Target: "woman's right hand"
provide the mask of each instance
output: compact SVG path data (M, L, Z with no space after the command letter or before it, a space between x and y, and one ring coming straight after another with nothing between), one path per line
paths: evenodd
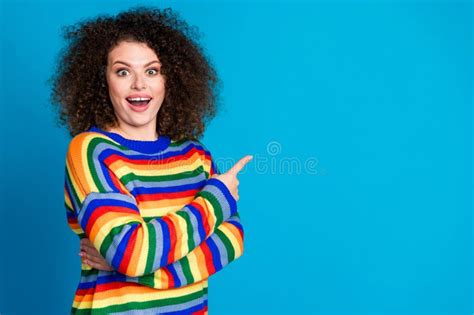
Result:
M242 158L225 173L221 174L213 174L210 178L215 178L222 181L227 187L236 201L239 201L238 188L239 182L237 178L238 174L243 168L253 157L252 155L247 155Z

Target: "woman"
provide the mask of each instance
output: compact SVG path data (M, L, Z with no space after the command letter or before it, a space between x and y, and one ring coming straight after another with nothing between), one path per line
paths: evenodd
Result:
M68 224L81 240L83 261L80 280L71 309L72 314L207 314L207 278L241 256L243 251L243 231L236 205L239 198L237 174L252 157L246 155L226 173L219 174L209 151L197 140L204 132L205 122L215 115L216 85L218 80L214 70L200 48L190 27L169 9L163 10L138 7L112 17L104 16L69 27L65 37L69 43L59 63L52 94L53 103L58 105L61 122L66 126L73 137L67 150L64 189Z

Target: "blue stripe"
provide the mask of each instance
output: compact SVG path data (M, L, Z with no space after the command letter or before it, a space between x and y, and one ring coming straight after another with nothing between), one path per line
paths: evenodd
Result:
M144 194L165 193L182 192L188 190L200 190L205 185L206 181L204 180L205 181L200 181L196 183L186 184L181 184L176 186L156 187L144 187L142 186L133 188L130 192L134 195Z
M159 154L159 159L154 158L157 156L152 156L138 153L136 154L126 154L118 148L117 149L109 148L103 151L110 151L110 153L106 156L101 157L101 161L112 153L115 155L134 161L139 160L146 160L153 164L153 162L157 163L161 160L172 157L178 157L186 154L195 147L199 152L200 150L204 151L203 146L192 143L190 143L179 151L162 153Z
M168 269L172 275L174 282L174 287L179 287L181 286L181 282L178 275L176 270L173 264L170 264L166 267L168 267Z
M206 186L207 185L213 185L220 189L228 202L230 206L231 214L232 215L234 215L237 210L237 206L236 201L230 192L230 191L226 185L220 180L215 178L210 178L207 182Z
M109 186L110 187L111 187L114 192L121 192L118 188L113 182L109 173L108 169L105 164L102 161L113 153L118 152L109 148L104 150L99 154L98 159L98 160L102 162L100 164L102 173L105 179Z
M140 213L134 204L122 200L118 200L110 198L106 198L108 199L95 199L89 202L87 208L83 210L84 212L84 216L83 214L81 221L80 219L80 224L84 231L86 230L86 226L88 221L89 221L90 217L98 207L103 206L115 206L124 207L132 210L135 212Z
M123 258L123 256L127 248L130 239L132 234L138 226L140 224L131 224L131 227L126 233L122 239L116 250L112 261L112 265L117 271ZM111 244L112 247L116 244Z
M168 264L167 261L168 256L170 251L170 233L169 228L166 222L165 222L161 219L157 219L156 221L161 225L163 238L162 240L163 246L163 250L162 255L160 259L160 267L166 266Z
M241 223L233 220L228 220L228 222L232 224L238 228L239 229L243 231L243 227Z
M212 237L210 237L206 239L207 244L210 249L212 255L213 261L216 271L219 271L221 268L222 270L222 264L220 258L220 254L219 250Z
M87 289L92 288L96 286L95 282L81 282L83 283L79 283L78 288L79 289Z
M115 273L115 274L103 276L98 277L97 280L97 284L104 284L114 282L124 282L128 279L127 278L124 274L119 273Z
M183 310L174 311L162 313L159 314L163 315L188 315L194 312L196 312L205 308L206 304L206 302L204 302L199 304Z
M192 213L196 217L198 224L197 229L198 227L198 231L200 238L200 242L206 238L206 233L204 229L203 223L203 219L198 209L197 209L193 206L189 204L187 207ZM200 244L195 244L196 246Z

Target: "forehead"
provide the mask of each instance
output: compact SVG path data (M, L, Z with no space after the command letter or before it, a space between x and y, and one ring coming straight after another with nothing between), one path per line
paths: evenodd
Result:
M126 62L133 65L141 65L154 60L158 60L157 55L154 50L150 48L147 44L138 42L122 41L112 48L108 55L108 60L109 64L110 64L118 60Z

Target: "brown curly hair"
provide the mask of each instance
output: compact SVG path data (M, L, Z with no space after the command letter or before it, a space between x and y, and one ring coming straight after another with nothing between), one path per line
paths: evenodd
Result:
M198 42L200 35L197 28L190 26L169 8L161 10L153 7L137 6L114 16L104 15L64 27L62 35L67 44L60 52L55 72L48 81L52 82L51 101L58 114L58 125L67 127L72 137L94 125L104 129L110 127L116 126L118 122L109 96L105 72L108 54L117 44L124 40L145 43L158 55L162 66L161 71L165 78L165 96L157 117L157 132L167 136L176 141L184 139L196 139L202 136L206 125L217 113L218 91L221 83L209 59Z

